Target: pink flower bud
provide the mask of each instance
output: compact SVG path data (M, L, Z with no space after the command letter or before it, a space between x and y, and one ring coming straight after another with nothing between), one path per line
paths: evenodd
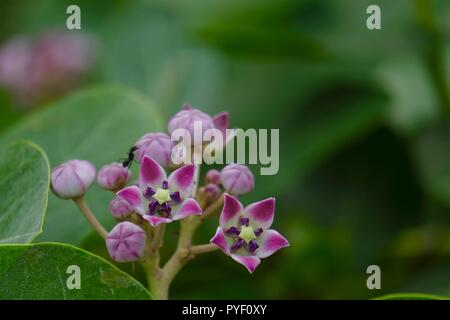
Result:
M82 160L71 160L53 168L51 178L51 187L55 195L61 198L66 199L79 197L83 195L91 185L95 179L96 174L96 170L93 164L88 161Z
M194 124L197 122L201 122L202 126L202 136L206 130L215 128L213 120L209 115L197 109L190 108L190 106L185 106L183 110L174 115L170 120L168 124L168 128L169 134L178 129L184 129L188 131L191 137L192 141L194 140Z
M133 206L126 200L121 197L115 197L111 202L109 208L112 215L116 218L124 218L131 214L134 210Z
M217 184L210 183L205 186L199 188L198 192L199 200L202 204L203 206L207 207L217 200L221 195L222 191L218 184Z
M253 190L254 186L254 178L252 173L247 166L238 164L230 164L225 167L221 172L221 182L225 190L230 193L235 195L244 194L249 192Z
M205 180L206 183L219 184L220 182L220 173L218 170L212 169L206 173Z
M211 184L206 185L203 190L204 194L211 200L213 201L219 198L222 193L222 191L220 188L217 184L209 183Z
M101 168L98 174L97 179L98 184L104 189L109 190L117 190L123 188L129 180L131 176L131 171L127 167L123 167L123 165L119 163L110 163L112 164L105 165Z
M171 163L171 154L174 144L168 135L164 133L150 133L145 135L138 140L135 145L135 146L139 148L135 151L136 159L140 162L143 156L146 155L157 161L161 166L166 167Z
M130 222L121 222L114 227L109 233L106 240L107 249L112 259L118 262L129 262L138 260L143 255L146 239L146 235L143 229L136 225Z

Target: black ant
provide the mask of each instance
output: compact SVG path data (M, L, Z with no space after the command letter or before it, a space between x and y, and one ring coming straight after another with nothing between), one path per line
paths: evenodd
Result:
M137 146L133 146L128 150L127 154L127 158L122 162L122 166L125 167L131 168L131 166L134 160L135 156L134 152L139 148Z

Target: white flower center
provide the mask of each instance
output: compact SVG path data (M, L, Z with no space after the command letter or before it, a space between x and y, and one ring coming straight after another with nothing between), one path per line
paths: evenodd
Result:
M165 189L159 188L153 196L154 199L161 205L166 202L171 201L170 192L168 189Z
M248 243L252 240L256 239L256 236L254 232L253 227L249 226L243 226L242 228L241 226L241 231L239 235L240 238L242 239L247 243Z

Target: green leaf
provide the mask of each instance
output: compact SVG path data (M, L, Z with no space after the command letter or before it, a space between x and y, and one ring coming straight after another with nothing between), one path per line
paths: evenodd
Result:
M448 300L449 298L441 296L431 294L415 293L396 293L392 294L389 294L378 297L373 300Z
M300 111L298 116L292 118L296 120L297 128L287 133L285 129L284 136L288 137L281 141L280 150L290 150L280 160L280 170L275 179L271 176L259 177L259 184L267 184L269 178L272 191L280 194L292 187L318 166L322 162L343 147L362 137L372 131L384 120L386 109L386 98L382 92L375 88L355 89L355 96L339 98L327 98L327 95L332 95L335 89L325 94L325 98L313 99L305 109ZM346 91L345 86L337 90ZM288 170L282 168L290 168Z
M50 170L47 158L41 148L30 142L24 141L20 141L8 146L2 153L0 157L0 192L1 196L0 205L0 243L27 243L32 241L36 236L42 232L42 227L47 203L50 178Z
M435 121L439 117L440 112L432 83L426 67L418 56L413 55L401 56L384 61L377 70L377 76L381 85L382 85L392 98L389 105L388 119L391 125L402 134L408 135L412 135L427 127Z
M0 299L55 299L60 300L83 299L151 299L150 294L139 282L101 258L90 253L70 245L55 243L42 243L29 245L0 245L0 293ZM73 284L74 271L68 271L68 267L73 265L78 266L80 273L80 289L69 289L68 284Z
M450 207L450 142L450 125L446 121L435 126L424 132L413 142L412 149L420 177L427 193L432 197L440 201Z
M148 132L161 130L163 123L159 114L153 105L145 99L133 91L119 87L104 87L91 89L74 94L42 110L31 115L7 132L0 142L18 138L28 138L40 144L48 154L52 167L71 159L83 159L91 161L98 169L104 164L116 161L124 156L129 147L134 144L139 137ZM57 241L78 244L91 232L91 228L71 201L62 200L50 195L48 209L43 233L39 240L44 241ZM86 196L89 205L100 221L108 228L112 226L114 221L109 213L108 207L113 195L94 185Z

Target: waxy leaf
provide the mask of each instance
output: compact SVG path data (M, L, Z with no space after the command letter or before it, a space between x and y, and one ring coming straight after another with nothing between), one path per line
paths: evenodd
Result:
M137 299L142 300L151 298L150 294L139 282L101 258L76 247L69 245L54 243L41 243L29 245L0 245L0 299L55 299L60 300L83 299Z
M375 298L375 300L448 300L448 298L441 296L431 294L415 293L397 293L393 294L389 294L385 295Z
M41 148L27 141L20 141L9 145L1 151L0 160L0 243L27 243L32 241L36 236L42 232L42 226L47 205L50 176L50 170L47 158Z

